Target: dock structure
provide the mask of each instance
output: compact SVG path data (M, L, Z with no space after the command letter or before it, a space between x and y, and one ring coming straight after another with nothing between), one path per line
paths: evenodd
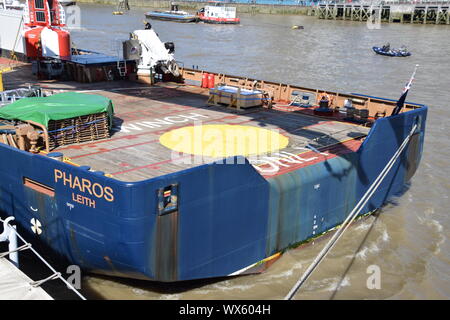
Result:
M0 243L7 243L8 250L4 252L0 251L0 300L54 300L42 287L43 284L54 279L59 279L64 282L69 290L71 290L82 299L87 300L68 282L63 278L61 274L54 269L17 231L15 226L10 224L15 218L11 216L5 219L0 218L0 225L3 225L3 229L0 235ZM19 269L19 251L30 250L54 273L47 278L40 280L34 281ZM32 231L40 234L42 225L33 218L33 222ZM19 240L24 244L19 246Z
M28 243L23 246L18 246L17 232L14 226L8 224L14 219L10 217L5 220L0 218L0 221L3 225L3 230L0 234L0 242L8 243L8 252L0 252L0 300L53 300L53 298L44 291L40 285L38 285L19 269L19 259L18 252L27 249L31 246Z
M5 258L0 258L0 300L53 300L53 298L40 287L32 286L33 280L31 279L16 267L15 265Z
M450 25L450 1L436 1L432 2L428 1L415 2L409 1L400 1L372 1L350 2L328 2L320 3L311 9L311 14L321 19L330 20L338 20L359 21L363 22L368 21L372 17L376 17L380 22L397 23L426 24L441 24Z

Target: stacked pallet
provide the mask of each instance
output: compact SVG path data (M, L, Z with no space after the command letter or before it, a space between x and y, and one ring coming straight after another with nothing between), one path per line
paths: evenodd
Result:
M48 139L49 147L51 150L60 146L97 140L111 137L110 136L108 125L109 120L107 111L102 113L99 113L82 116L59 120L50 120L48 123Z
M12 146L16 148L17 148L17 143L15 139L14 133L6 133L0 132L0 143L4 143L4 144Z
M20 122L13 124L7 121L2 121L0 118L0 143L2 143L25 151L36 152L36 148L38 143L39 138L39 134L37 130L31 125L26 123Z

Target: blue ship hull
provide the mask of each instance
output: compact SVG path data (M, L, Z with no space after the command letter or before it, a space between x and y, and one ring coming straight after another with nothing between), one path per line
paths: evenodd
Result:
M0 211L2 216L13 215L18 224L31 234L31 222L33 218L41 221L43 233L38 237L55 251L86 270L116 276L169 282L232 275L247 271L287 248L328 231L342 222L376 178L416 123L420 124L407 148L362 212L369 213L379 208L391 197L401 192L416 171L422 155L427 111L427 107L421 105L417 109L376 120L368 135L358 150L269 179L264 178L246 159L244 164L223 165L212 163L138 182L124 182L40 155L33 154L0 144ZM159 190L169 185L176 186L171 191L179 198L177 210L158 210L161 197ZM80 186L87 186L95 201L95 206L69 206L75 201L84 201L79 192ZM39 192L24 185L25 178L38 182L47 187L47 192Z

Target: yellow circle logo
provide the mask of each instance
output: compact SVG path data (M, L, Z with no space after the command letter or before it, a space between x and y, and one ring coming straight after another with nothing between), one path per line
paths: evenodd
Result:
M273 152L284 148L288 145L289 139L274 130L270 130L252 126L230 125L201 125L197 126L190 126L177 129L164 133L159 140L161 144L172 150L183 153L211 157L247 156Z

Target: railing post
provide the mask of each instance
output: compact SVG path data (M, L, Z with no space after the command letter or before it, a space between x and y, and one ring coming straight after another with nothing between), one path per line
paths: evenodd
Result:
M19 267L19 259L17 247L17 236L15 231L15 227L10 225L9 222L15 219L13 218L15 217L8 217L3 223L4 230L3 231L0 235L0 242L4 242L8 241L8 246L9 258L13 263L17 267Z
M19 254L17 250L17 236L15 232L15 230L10 230L8 240L9 240L9 245L8 247L9 251L13 251L9 254L9 258L13 263L16 267L19 267ZM10 229L16 228L15 227L15 226L10 226Z
M3 75L1 69L0 72L0 92L3 91L4 91L3 80Z

